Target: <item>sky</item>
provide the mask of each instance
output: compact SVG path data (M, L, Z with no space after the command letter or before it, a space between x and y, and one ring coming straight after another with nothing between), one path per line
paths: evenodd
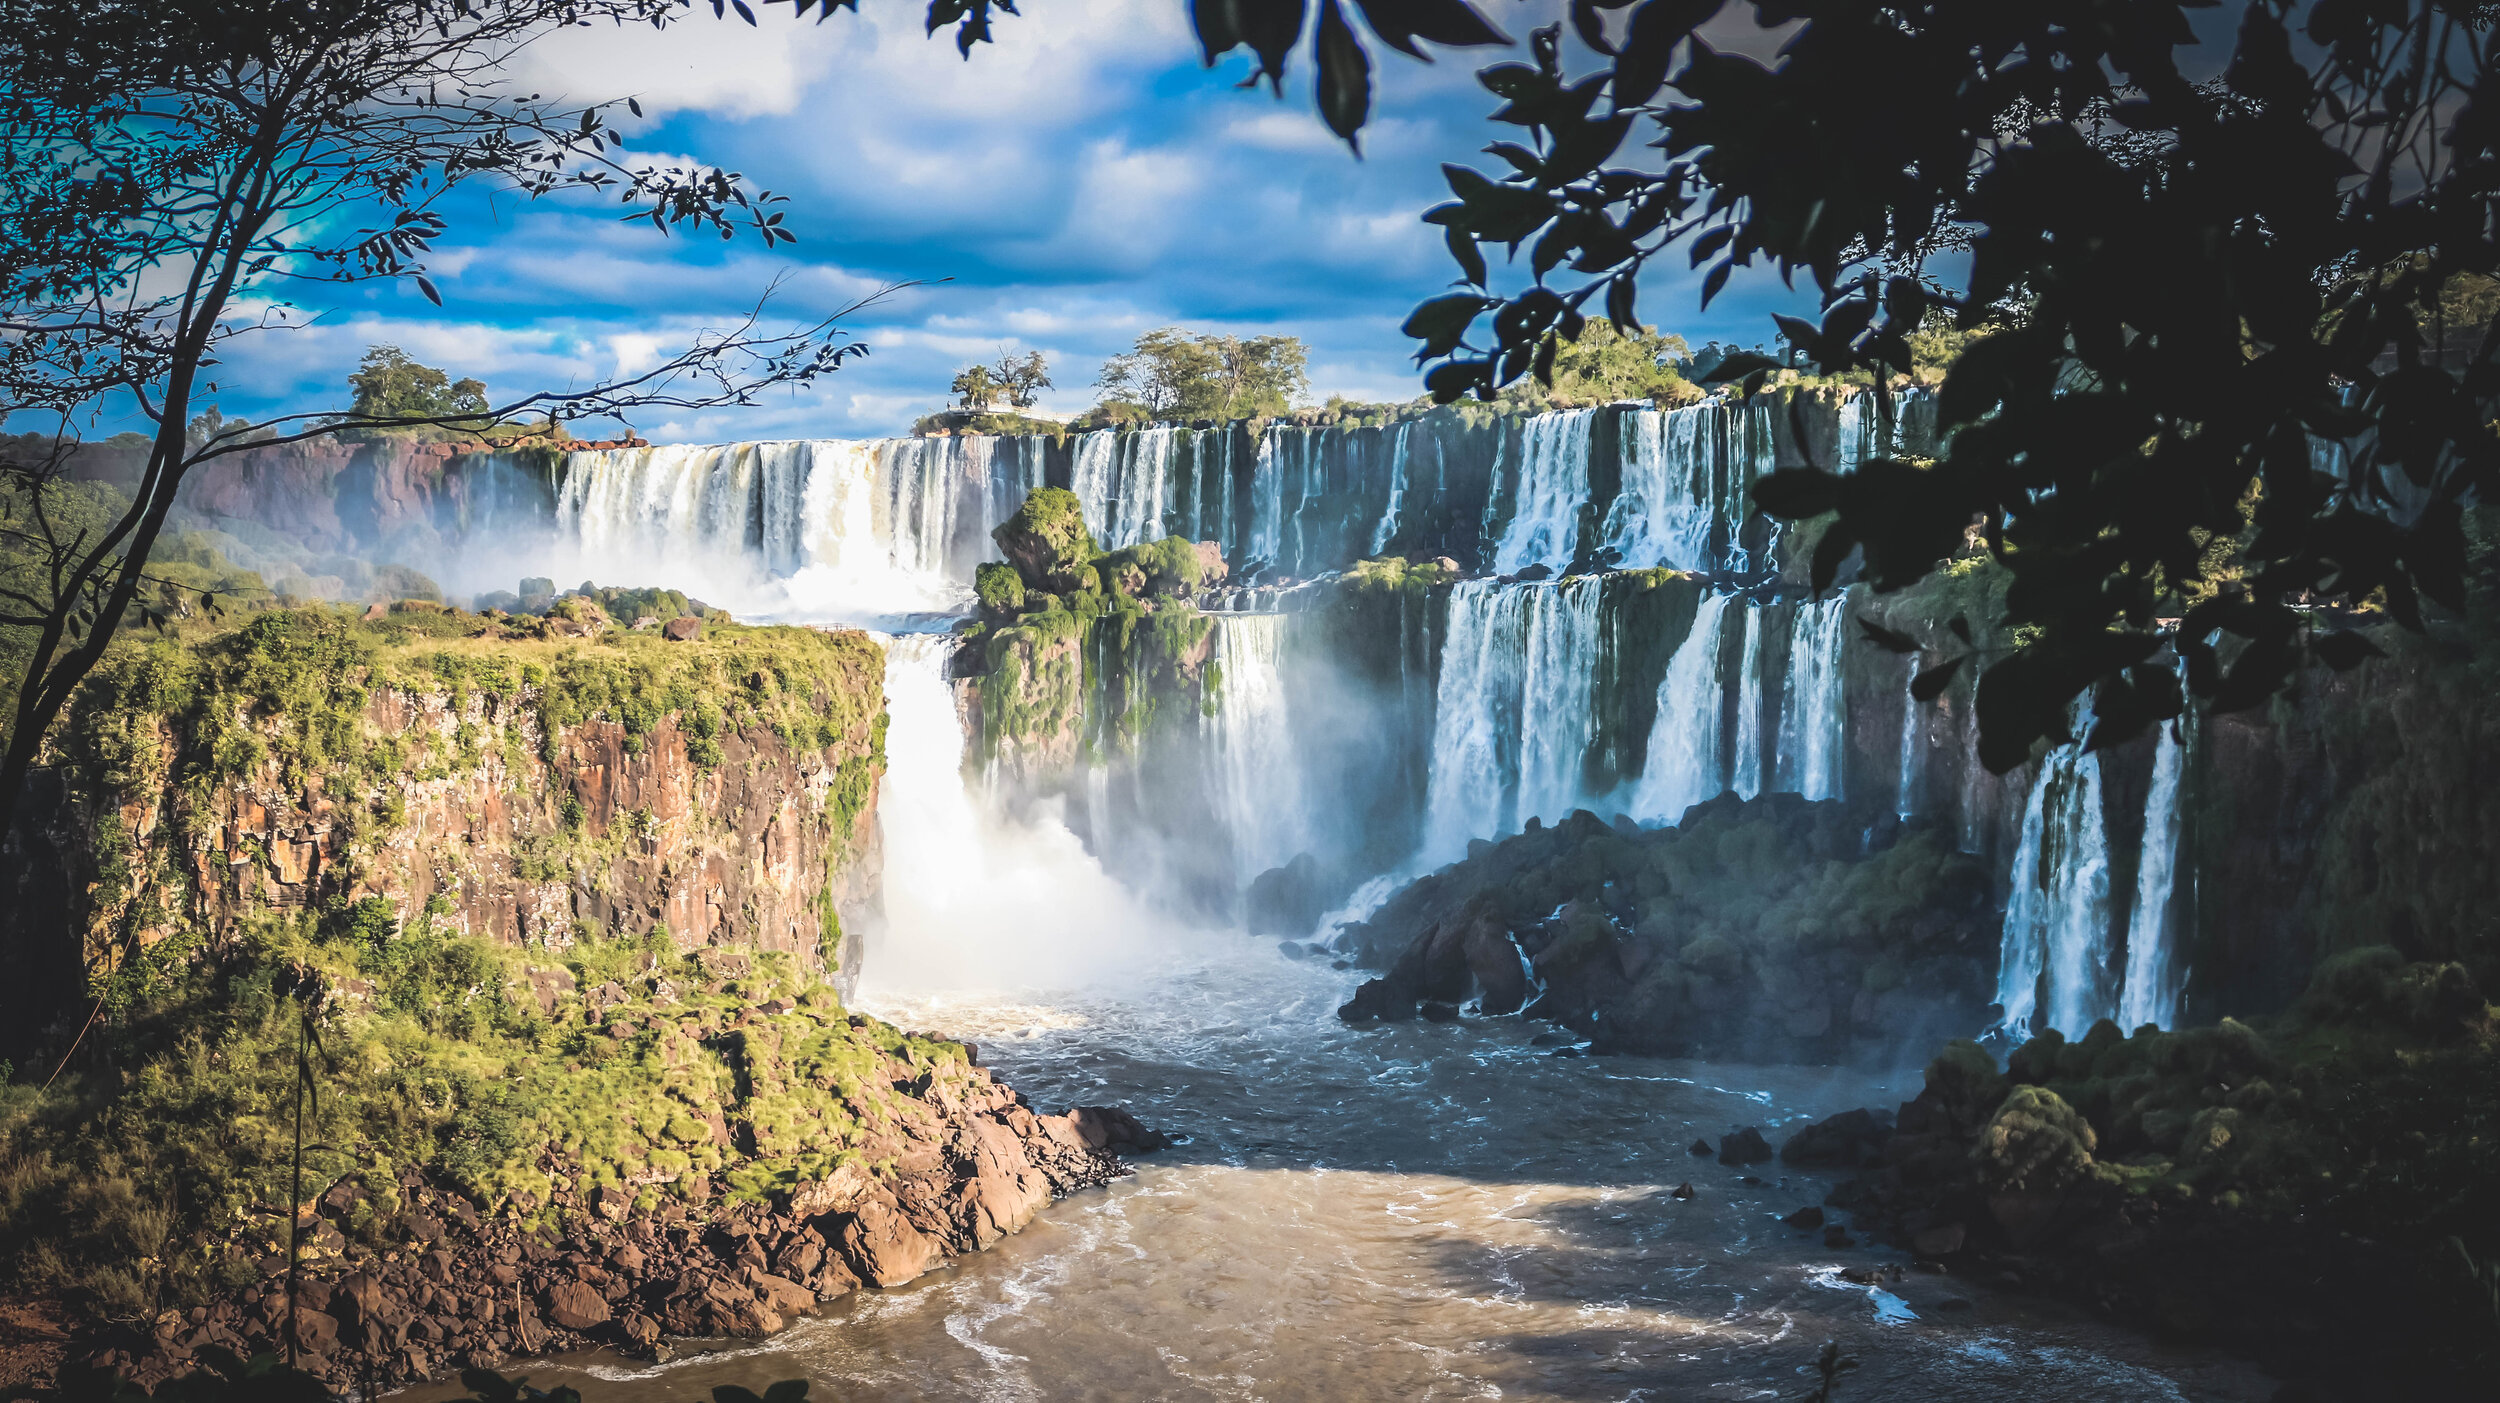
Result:
M760 28L698 15L665 31L568 29L520 54L513 77L525 89L587 101L635 97L645 117L620 118L636 160L716 163L784 196L796 246L661 235L580 199L465 198L430 267L446 304L436 310L408 283L343 289L332 301L296 295L310 326L252 336L221 372L220 408L247 417L341 406L346 375L370 344L397 344L420 361L484 380L497 399L633 372L772 293L775 315L810 321L892 285L916 282L842 322L872 352L813 388L772 393L754 407L636 417L634 428L656 443L888 435L944 404L955 371L1008 350L1044 352L1056 381L1040 408L1074 414L1093 404L1100 364L1154 327L1299 336L1310 346L1310 399L1407 400L1420 393L1419 371L1398 325L1415 303L1448 289L1455 268L1422 212L1448 195L1441 163L1490 163L1480 149L1516 129L1495 127L1475 69L1523 54L1528 30L1560 15L1550 0L1479 0L1514 49L1445 50L1424 65L1374 44L1375 97L1359 160L1327 131L1312 106L1307 49L1294 54L1282 99L1236 86L1251 68L1245 52L1204 68L1182 0L1029 0L965 60L946 31L926 37L917 0L865 0L820 25L759 5ZM1702 342L1769 340L1768 311L1798 306L1770 277L1742 278L1703 314L1695 275L1661 265L1644 282L1641 319ZM1724 43L1763 46L1749 21L1721 18Z

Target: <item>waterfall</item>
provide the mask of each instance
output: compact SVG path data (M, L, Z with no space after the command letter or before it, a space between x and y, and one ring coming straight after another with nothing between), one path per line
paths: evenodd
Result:
M1265 562L1272 572L1282 572L1279 556L1285 507L1283 488L1283 467L1279 454L1283 433L1272 427L1260 435L1253 470L1252 495L1252 514L1245 553L1247 560Z
M1770 568L1776 562L1753 559L1753 553L1742 546L1739 535L1752 513L1751 485L1778 467L1776 429L1779 416L1775 404L1763 397L1729 406L1727 462L1718 509L1722 528L1727 532L1727 567L1741 573Z
M1621 428L1621 486L1602 527L1602 544L1614 550L1617 563L1626 568L1670 567L1694 571L1716 568L1713 539L1723 513L1727 512L1719 469L1719 440L1726 416L1720 404L1709 402L1668 411L1638 410L1625 414Z
M1409 470L1408 445L1413 423L1409 421L1398 424L1391 449L1391 479L1387 504L1372 536L1369 553L1376 557L1382 554L1400 526Z
M2002 1027L2018 1039L2051 1027L2074 1038L2111 1010L2107 977L2111 954L2110 875L2102 811L2099 755L2071 741L2050 751L2042 760L2028 799L2011 875L2013 886L2003 929L1997 1000L2002 1007Z
M1207 721L1210 763L1217 808L1230 838L1236 887L1263 871L1282 865L1309 845L1303 826L1297 751L1291 731L1280 669L1284 616L1273 613L1224 612L1213 615L1213 660L1221 672L1214 707Z
M1494 569L1501 574L1514 574L1536 563L1558 573L1570 566L1577 550L1581 511L1589 495L1588 449L1596 410L1577 410L1533 416L1523 429L1512 514L1495 548Z
M1724 695L1719 660L1723 622L1732 596L1714 594L1701 601L1689 634L1672 656L1660 685L1644 771L1633 789L1632 812L1636 818L1676 822L1687 807L1716 796L1725 788L1720 740Z
M1730 787L1747 800L1759 794L1762 788L1763 730L1762 726L1763 688L1761 653L1763 609L1749 605L1742 608L1745 618L1738 682L1738 704L1734 759Z
M1603 586L1597 577L1585 576L1550 584L1526 586L1520 714L1521 731L1516 822L1523 823L1531 814L1554 823L1581 805L1586 796L1585 766L1594 735L1593 690L1601 655L1600 614Z
M965 740L945 671L954 643L950 636L923 634L886 639L887 765L877 805L883 864L884 927L870 933L869 978L882 987L948 987L972 983L1004 988L1068 987L1130 971L1162 945L1170 918L1152 915L1089 855L1073 833L1055 820L1016 824L989 812L966 788L963 763Z
M1828 600L1800 602L1792 620L1787 680L1782 692L1778 742L1778 788L1812 799L1836 798L1841 794L1846 716L1841 653L1848 618L1845 594Z
M2135 896L2127 933L2126 965L2118 1012L2120 1027L2131 1030L2147 1023L2167 1026L2176 1021L2184 971L2176 969L2171 908L2183 822L2179 801L2193 712L2184 714L2174 726L2159 727Z
M1172 489L1172 468L1177 437L1187 431L1166 426L1133 431L1097 430L1080 435L1071 459L1071 489L1079 499L1086 522L1102 549L1116 549L1163 537Z
M1906 659L1907 669L1903 695L1903 719L1899 738L1896 813L1902 819L1913 815L1920 767L1921 706L1912 691L1921 668L1921 658L1914 653Z
M1583 577L1559 582L1505 585L1481 579L1453 586L1436 705L1426 808L1425 852L1443 862L1463 854L1468 839L1510 833L1532 816L1556 821L1586 800L1584 767L1595 728L1591 697L1600 649L1601 580Z

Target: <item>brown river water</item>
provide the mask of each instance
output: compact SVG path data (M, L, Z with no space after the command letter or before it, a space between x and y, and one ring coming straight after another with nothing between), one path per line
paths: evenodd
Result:
M1775 1144L1805 1120L1914 1093L1918 1075L1570 1056L1528 1045L1541 1026L1514 1018L1354 1031L1333 1016L1359 977L1220 939L1202 964L1135 972L1071 993L863 993L863 1007L903 1025L965 1038L1038 1108L1117 1103L1186 1143L1138 1162L1135 1176L1054 1204L1023 1233L896 1290L855 1292L770 1340L686 1352L658 1367L599 1355L514 1367L540 1386L575 1383L592 1403L703 1399L714 1386L807 1377L817 1400L1648 1400L1791 1399L1810 1391L1819 1346L1831 1339L1858 1362L1836 1400L2263 1400L2276 1385L2250 1366L2212 1352L2178 1349L1976 1281L1914 1272L1878 1288L1840 1281L1840 1270L1908 1260L1874 1245L1834 1251L1777 1219L1822 1198L1830 1179L1759 1165L1757 1183L1686 1148L1738 1125L1760 1125Z

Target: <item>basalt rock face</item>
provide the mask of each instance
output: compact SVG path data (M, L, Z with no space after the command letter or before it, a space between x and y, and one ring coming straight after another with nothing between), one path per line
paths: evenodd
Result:
M1972 1276L2010 1273L2025 1286L2077 1297L2125 1321L2246 1350L2331 1400L2469 1394L2488 1369L2490 1299L2459 1266L2459 1249L2482 1261L2500 1249L2488 1216L2488 1137L2500 1119L2488 1090L2500 1057L2500 1017L2462 964L2406 961L2396 949L2375 945L2329 958L2283 1015L2125 1036L2107 1019L2074 1042L2050 1032L2014 1050L2003 1069L1975 1043L1952 1043L1926 1068L1924 1089L1897 1114L1854 1111L1798 1133L1782 1153L1789 1164L1859 1167L1826 1201L1852 1214L1856 1228Z
M865 634L727 627L689 644L616 629L585 639L547 635L541 624L432 610L379 617L317 609L263 614L237 629L123 648L99 671L57 739L37 806L15 835L34 860L14 865L0 918L31 946L61 945L95 979L164 955L167 940L215 945L254 919L382 901L394 920L418 917L505 944L561 948L584 936L636 936L663 928L681 945L743 945L842 964L843 917L875 901L874 807L884 734L880 650Z
M797 1115L843 1125L848 1147L832 1167L760 1190L741 1175L742 1151L723 1146L724 1172L689 1171L657 1185L592 1175L576 1156L550 1152L537 1165L554 1185L543 1203L525 1192L495 1198L426 1168L348 1174L300 1208L304 1264L289 1312L282 1213L264 1229L240 1228L222 1249L246 1283L86 1343L88 1358L148 1387L191 1370L201 1350L282 1351L291 1331L308 1370L336 1386L407 1383L516 1358L603 1347L642 1357L666 1352L666 1337L760 1337L855 1289L905 1284L951 1256L983 1249L1023 1227L1049 1202L1129 1172L1115 1156L1158 1149L1162 1139L1113 1107L1039 1116L958 1046L902 1035L829 1005L796 1008L782 1000L734 1011L633 1002L616 1007L566 999L558 1014L637 1027L627 1044L675 1021L720 1047L744 1034L782 1048L856 1048L867 1076L855 1085L798 1090ZM727 1101L715 1109L747 1124L754 1107ZM728 1138L764 1137L758 1153L773 1151L772 1131L749 1128Z
M1724 794L1665 830L1604 823L1585 811L1497 844L1475 843L1468 858L1404 888L1370 922L1344 927L1339 948L1388 974L1365 985L1341 1012L1349 1022L1410 1017L1438 1006L1471 1004L1484 1015L1520 1011L1574 1028L1606 1051L1787 1061L1877 1060L1984 1019L1999 919L1984 866L1914 824L1887 848L1869 855L1844 806L1775 794L1746 803Z

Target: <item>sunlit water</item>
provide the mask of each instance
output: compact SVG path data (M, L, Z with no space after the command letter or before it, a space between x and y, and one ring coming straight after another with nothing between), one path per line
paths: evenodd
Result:
M1827 1180L1761 1165L1759 1181L1686 1152L1693 1138L1760 1123L1774 1138L1802 1119L1905 1094L1904 1083L1820 1070L1552 1056L1520 1019L1352 1031L1333 1016L1357 977L1221 940L1202 958L1078 992L914 993L870 986L859 1002L899 1024L965 1037L1039 1108L1117 1102L1188 1143L1140 1162L1135 1176L1058 1203L1022 1234L894 1291L855 1293L773 1339L651 1367L600 1358L529 1370L537 1383L581 1383L593 1401L701 1398L715 1385L807 1376L830 1399L1770 1399L1796 1396L1824 1339L1860 1360L1838 1399L2231 1399L2267 1397L2273 1387L2243 1365L2178 1351L1953 1277L1915 1274L1876 1289L1839 1280L1838 1269L1902 1260L1884 1248L1831 1251L1776 1219L1822 1197Z

